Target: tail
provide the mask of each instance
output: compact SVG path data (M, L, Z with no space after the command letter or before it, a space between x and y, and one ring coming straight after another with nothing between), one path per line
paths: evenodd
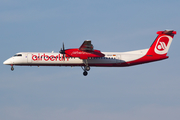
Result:
M151 62L157 61L161 60L166 59L169 57L167 56L166 56L172 41L174 36L176 33L176 31L170 30L166 30L164 31L159 31L157 32L158 36L157 37L151 46L148 50L148 51L143 57L136 60L135 60L128 62L127 61L128 65L128 66L133 65L141 64ZM125 64L124 66L126 66Z
M176 31L172 30L166 30L164 31L159 31L157 32L158 36L157 37L149 49L147 53L147 55L158 56L166 56L172 41L174 36L176 33Z

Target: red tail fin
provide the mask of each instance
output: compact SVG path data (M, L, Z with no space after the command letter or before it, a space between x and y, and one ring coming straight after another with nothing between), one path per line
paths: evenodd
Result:
M166 30L164 31L159 31L157 32L158 36L157 37L149 49L147 55L161 55L166 56L167 53L171 44L173 38L176 33L176 31L170 30Z

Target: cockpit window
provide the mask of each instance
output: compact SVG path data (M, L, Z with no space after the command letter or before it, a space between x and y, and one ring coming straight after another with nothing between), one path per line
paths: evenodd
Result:
M23 55L21 54L18 54L14 55L14 57L21 56Z

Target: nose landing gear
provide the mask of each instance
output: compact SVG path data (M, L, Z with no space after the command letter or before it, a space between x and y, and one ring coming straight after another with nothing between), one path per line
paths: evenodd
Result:
M11 71L15 70L14 69L13 65L11 65Z

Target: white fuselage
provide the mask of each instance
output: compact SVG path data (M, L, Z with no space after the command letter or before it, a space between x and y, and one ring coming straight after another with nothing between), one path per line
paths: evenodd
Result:
M145 56L148 50L149 49L144 49L142 50L133 51L127 52L101 52L106 55L103 57L96 58L90 57L87 60L81 59L77 57L67 57L63 58L63 55L59 53L48 53L32 52L34 53L28 52L24 52L18 53L10 58L3 63L5 64L12 65L37 66L84 66L86 62L90 66L101 66L108 67L113 66L113 67L117 66L121 66L122 63L125 63L139 59L144 56Z

